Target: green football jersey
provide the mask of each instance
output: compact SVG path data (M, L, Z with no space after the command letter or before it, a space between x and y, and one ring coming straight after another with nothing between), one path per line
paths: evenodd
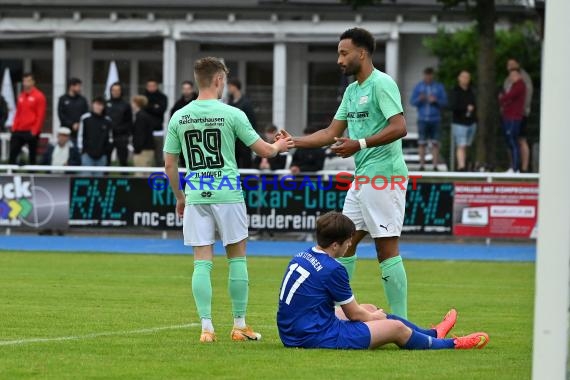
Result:
M172 154L179 154L182 150L186 164L186 204L236 203L243 202L244 198L238 178L239 174L235 158L235 146L237 138L247 146L252 146L260 137L251 125L245 114L237 108L225 104L217 100L195 100L174 114L169 123L164 146L164 152Z
M352 139L366 138L378 133L389 124L388 119L393 116L403 112L400 93L396 83L389 75L375 69L367 79L361 84L356 81L349 85L345 92L341 103L334 118L338 120L347 120L349 136ZM403 155L401 138L389 144L360 150L354 155L356 167L355 175L373 177L379 175L389 178L393 176L407 176L408 172Z

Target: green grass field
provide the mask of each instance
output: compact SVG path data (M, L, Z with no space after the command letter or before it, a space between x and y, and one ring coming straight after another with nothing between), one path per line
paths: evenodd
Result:
M264 335L261 342L232 343L229 336L232 320L226 288L227 264L221 257L215 261L213 310L218 342L208 345L198 343L199 329L190 289L192 257L133 255L31 253L0 252L0 379L36 378L59 379L96 378L137 379L236 379L367 379L530 379L534 282L534 265L526 263L492 263L407 261L410 319L424 325L438 322L451 306L460 310L455 332L459 335L481 329L490 333L491 341L485 349L473 351L404 351L392 346L374 351L347 351L284 349L280 342L274 325L279 285L288 260L279 258L249 258L250 298L248 323ZM376 262L360 259L352 285L359 302L385 304Z

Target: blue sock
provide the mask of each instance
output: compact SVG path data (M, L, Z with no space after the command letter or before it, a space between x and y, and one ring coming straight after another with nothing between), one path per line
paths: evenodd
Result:
M455 347L454 343L454 339L438 339L421 333L416 331L412 330L412 334L410 338L406 344L402 348L410 350L441 349L452 349Z
M437 337L437 331L434 329L424 329L416 325L411 322L396 315L391 314L387 314L387 319L397 320L400 321L413 330L432 337Z

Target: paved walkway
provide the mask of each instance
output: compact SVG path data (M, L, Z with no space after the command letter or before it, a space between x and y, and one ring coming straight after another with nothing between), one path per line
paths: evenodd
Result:
M0 236L0 250L19 251L50 251L80 253L91 252L133 254L191 254L191 247L185 247L181 240L133 237L83 237L65 236L61 237L31 236ZM536 244L492 244L488 247L484 244L432 243L401 243L401 254L404 258L418 260L456 260L479 261L534 261L536 256ZM288 257L309 247L311 243L294 241L249 241L247 251L248 255L253 256ZM373 243L360 243L358 252L359 258L376 258ZM215 254L223 254L224 250L221 244L217 243L215 247Z

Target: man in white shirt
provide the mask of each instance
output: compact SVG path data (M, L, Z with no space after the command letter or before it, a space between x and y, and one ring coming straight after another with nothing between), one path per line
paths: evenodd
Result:
M81 166L81 157L79 151L70 140L71 130L65 126L58 129L57 138L57 143L49 145L43 157L42 162L43 165L58 166Z

